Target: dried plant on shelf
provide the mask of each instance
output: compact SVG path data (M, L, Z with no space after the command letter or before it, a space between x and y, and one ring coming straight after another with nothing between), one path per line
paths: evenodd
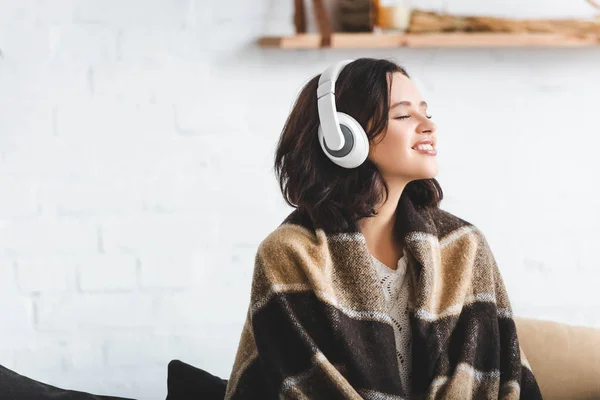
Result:
M514 33L553 33L571 35L600 35L600 19L592 20L564 19L527 19L519 20L503 18L476 16L457 16L417 10L413 10L408 31L410 33L455 32L491 32Z
M458 16L418 10L413 10L408 32L412 33L467 32L488 32L511 33L553 33L578 36L583 35L600 35L600 15L595 20L565 19L515 19L479 16ZM585 0L592 6L600 10L600 3L596 0Z

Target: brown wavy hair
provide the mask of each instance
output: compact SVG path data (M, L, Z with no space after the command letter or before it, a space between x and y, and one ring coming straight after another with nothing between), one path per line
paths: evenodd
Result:
M346 229L360 219L376 215L375 206L390 195L388 187L375 165L368 158L359 168L347 169L334 164L323 152L318 141L319 121L317 103L317 88L320 75L316 75L303 87L285 124L276 150L274 168L285 201L290 205L306 213L314 223L327 230L338 231ZM355 118L365 130L370 144L387 130L389 110L389 95L392 73L399 72L410 78L406 70L394 62L383 59L361 58L350 63L343 69L336 82L336 102L337 110L348 114ZM442 189L436 179L413 180L404 188L403 196L408 195L416 207L438 207L443 197Z

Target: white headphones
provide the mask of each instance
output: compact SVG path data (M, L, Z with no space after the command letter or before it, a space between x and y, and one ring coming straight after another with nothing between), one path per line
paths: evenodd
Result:
M359 166L366 160L369 150L369 141L363 128L354 118L347 114L337 111L335 99L335 82L343 68L354 60L345 60L331 66L320 75L317 92L318 109L320 125L318 131L318 137L321 147L329 159L339 166L346 168L355 168Z

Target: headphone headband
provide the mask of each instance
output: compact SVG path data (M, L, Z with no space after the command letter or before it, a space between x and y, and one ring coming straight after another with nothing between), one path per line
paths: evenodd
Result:
M328 93L335 94L334 87L335 89L335 83L339 75L345 66L352 62L354 60L343 60L333 65L328 68L321 74L318 85L318 98L319 98Z

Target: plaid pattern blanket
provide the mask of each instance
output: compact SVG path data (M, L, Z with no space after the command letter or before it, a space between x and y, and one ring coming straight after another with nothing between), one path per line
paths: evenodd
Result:
M225 399L406 399L406 393L400 382L392 323L386 312L385 300L365 240L355 222L346 231L326 232L315 225L306 214L296 210L260 244L256 257L250 304ZM533 373L519 344L508 297L496 262L484 235L473 225L439 208L417 208L404 195L399 201L396 226L408 251L409 277L414 289L410 314L413 340L412 377L412 399L542 399Z

